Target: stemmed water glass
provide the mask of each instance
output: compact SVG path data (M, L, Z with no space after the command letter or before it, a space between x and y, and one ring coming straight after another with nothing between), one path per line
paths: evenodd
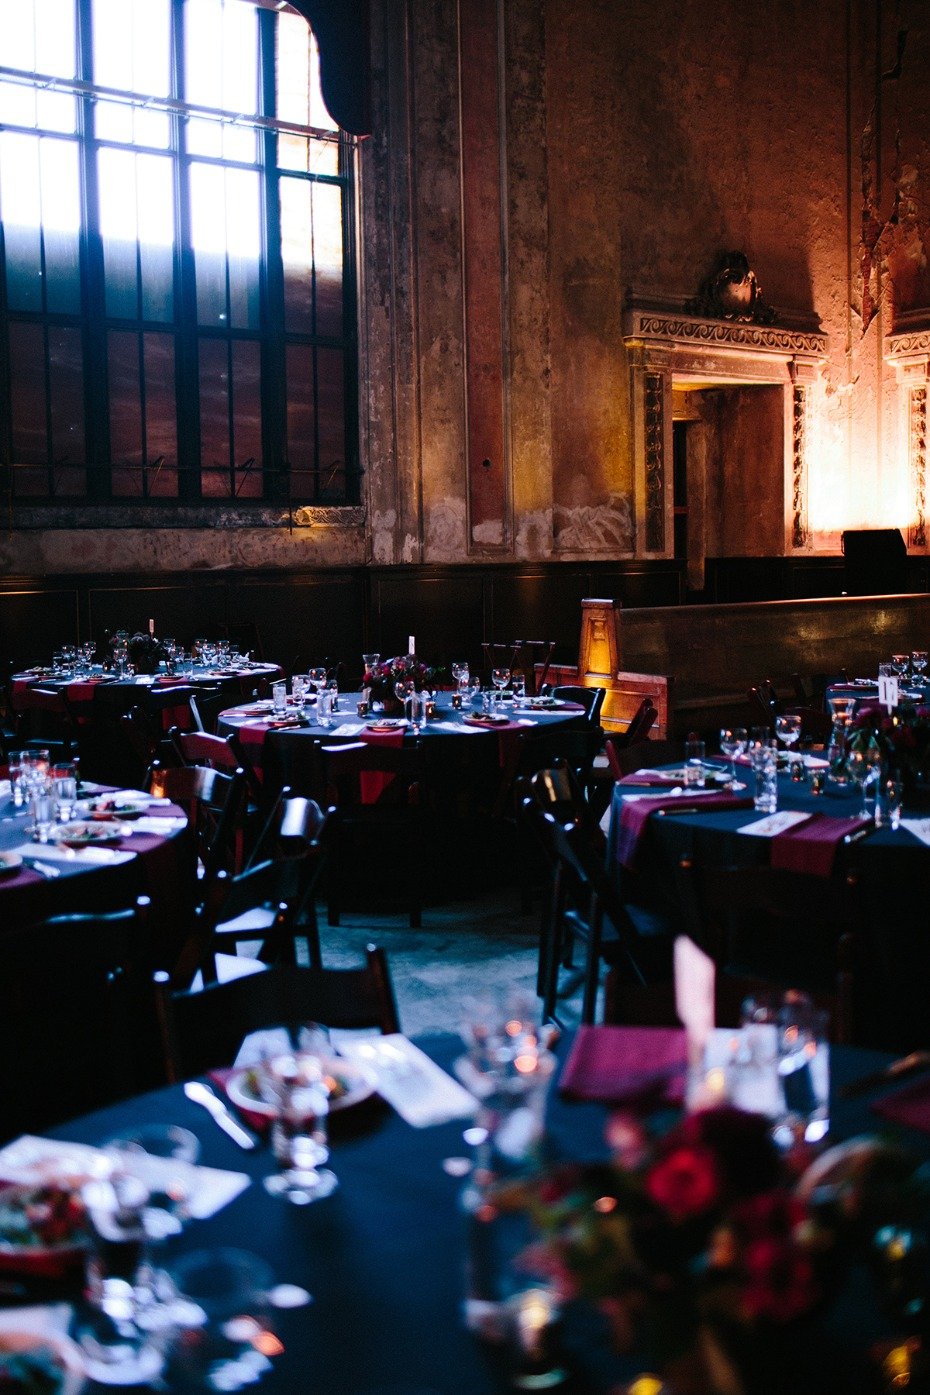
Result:
M492 682L498 691L497 696L497 706L501 704L503 695L503 691L510 679L511 675L510 667L502 666L492 668L491 673Z
M925 682L923 675L928 663L928 651L912 651L911 658L911 667L914 677L914 681L922 686Z
M314 686L316 691L325 688L327 680L327 671L325 666L316 666L309 669L309 677L311 682Z
M455 661L451 666L452 675L455 680L460 694L468 686L470 675L469 664L465 661Z
M735 763L736 758L746 750L748 742L746 728L739 728L731 729L725 728L720 730L720 745L721 753L729 758L731 777L731 782L734 788L738 787L737 775Z
M778 714L775 719L775 728L776 736L782 741L789 752L792 746L799 740L801 731L801 717L796 714Z

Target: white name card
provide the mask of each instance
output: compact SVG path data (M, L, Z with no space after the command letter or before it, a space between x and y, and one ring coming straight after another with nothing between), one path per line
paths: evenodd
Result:
M885 706L889 712L899 704L899 685L897 675L880 675L878 679L878 696L880 704Z

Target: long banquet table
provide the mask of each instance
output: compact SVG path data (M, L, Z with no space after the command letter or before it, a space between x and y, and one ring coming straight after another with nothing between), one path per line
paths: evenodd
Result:
M285 1348L259 1386L271 1395L478 1395L501 1395L512 1388L507 1354L470 1336L461 1319L465 1263L464 1220L458 1203L463 1181L447 1163L469 1153L462 1136L468 1120L414 1130L376 1098L333 1119L331 1163L340 1182L334 1196L300 1209L268 1195L259 1180L275 1166L267 1149L242 1152L185 1098L180 1087L171 1087L99 1112L51 1131L56 1138L98 1144L118 1132L149 1122L174 1122L194 1131L201 1140L204 1164L247 1173L252 1184L213 1218L189 1223L182 1236L169 1242L163 1261L206 1247L229 1246L251 1250L271 1265L275 1283L302 1285L314 1296L310 1306L275 1313L275 1328ZM596 1395L633 1378L643 1365L608 1353L598 1320L578 1312L566 1325L565 1344L576 1391ZM590 1159L605 1156L603 1105L563 1102L553 1084L548 1097L547 1132L555 1156ZM833 1335L826 1350L840 1362L835 1390L851 1395L866 1388L868 1373L847 1346L850 1313L839 1313L844 1336ZM844 1139L877 1126L867 1103L872 1096L832 1102L833 1137ZM833 1085L862 1076L888 1060L877 1052L835 1049L832 1058ZM420 1044L447 1070L463 1048L455 1037L425 1038ZM885 1326L872 1316L853 1315L859 1343L887 1335ZM923 1157L930 1149L926 1136L908 1131L905 1139ZM557 1050L563 1060L570 1044L566 1039ZM179 1392L188 1390L181 1379L169 1387Z

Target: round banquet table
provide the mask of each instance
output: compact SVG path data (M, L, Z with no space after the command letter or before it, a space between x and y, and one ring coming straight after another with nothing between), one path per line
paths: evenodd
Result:
M924 905L930 869L930 848L907 828L869 827L866 836L838 847L833 875L841 875L846 867L854 867L865 902L870 941L860 949L868 966L870 1017L874 1019L875 1043L897 1051L930 1044L930 1022L926 1010L926 994L930 976L930 939L925 932ZM698 864L757 865L769 862L771 839L743 835L738 830L765 817L751 808L687 811L687 795L681 797L685 813L670 812L647 819L635 873L621 866L616 858L623 795L660 792L655 788L637 787L632 776L614 788L608 836L608 869L624 898L665 918L671 926L681 922L672 870L684 855L693 856ZM818 795L783 771L778 775L778 809L843 818L860 812L861 797L855 784L842 790L828 784L824 793ZM738 764L739 779L748 785L748 766ZM738 792L749 797L751 787Z
M876 680L859 679L853 682L832 684L827 687L825 695L826 709L831 716L834 711L834 704L837 699L853 699L858 703L876 704L878 700L878 686ZM925 704L930 703L930 685L917 684L913 685L906 680L901 685L900 692L902 699Z
M284 1349L257 1389L280 1395L501 1395L513 1389L506 1353L471 1336L460 1319L465 1267L464 1222L458 1203L463 1181L443 1164L469 1153L462 1136L467 1120L415 1130L376 1097L331 1120L331 1162L340 1184L331 1198L298 1208L268 1194L259 1180L274 1168L268 1148L243 1152L184 1096L180 1087L171 1087L103 1110L51 1131L54 1137L94 1144L140 1124L171 1121L193 1130L201 1140L203 1164L248 1174L252 1184L210 1219L188 1223L182 1236L168 1242L163 1259L168 1266L184 1252L228 1245L254 1252L272 1266L274 1282L304 1286L314 1297L310 1306L275 1311L274 1325ZM597 1318L577 1311L565 1322L564 1346L575 1392L597 1395L632 1379L643 1367L637 1360L609 1354ZM830 1360L840 1364L829 1390L853 1395L872 1387L860 1347L889 1334L876 1313L863 1314L841 1303L828 1328ZM603 1139L607 1110L600 1104L563 1102L553 1083L547 1108L547 1131L554 1156L593 1159L607 1155ZM835 1047L832 1053L832 1138L845 1138L877 1127L868 1104L880 1091L848 1101L836 1098L835 1086L883 1066L889 1058L874 1052ZM460 1041L448 1036L419 1042L447 1070L462 1049ZM926 1135L904 1129L905 1142L922 1158L930 1149ZM184 1393L189 1389L180 1376L169 1388ZM557 1049L563 1061L571 1041L565 1039Z
M78 851L71 860L43 855L43 845L31 842L25 828L30 821L27 808L16 809L10 796L0 796L0 851L20 850L58 874L50 877L26 865L0 876L0 927L14 927L34 923L50 916L129 907L140 894L151 898L148 926L154 969L172 963L192 914L195 846L191 828L166 821L166 833L130 832L105 848L89 849L87 858ZM168 820L185 819L184 812L179 806L154 806L148 814ZM107 852L132 856L107 859Z
M251 696L259 680L267 682L278 680L283 673L278 665L255 662L242 667L219 669L196 664L170 678L162 671L154 675L138 674L123 678L104 672L101 666L94 665L90 673L79 677L58 677L49 669L37 669L14 674L11 680L11 705L16 712L28 712L39 704L33 692L36 688L65 693L71 706L79 716L92 716L94 699L100 689L106 689L109 710L126 710L138 703L145 689L176 685L227 689L231 695Z
M502 712L511 719L501 727L483 726L464 720L474 714L468 709L457 712L451 706L451 693L439 692L436 696L436 715L420 728L428 772L434 774L483 763L489 772L504 766L509 745L522 734L539 734L555 727L585 727L588 723L581 704L563 702L551 709L514 708L506 702ZM281 739L302 746L309 738L335 744L361 740L375 718L356 715L361 693L342 693L339 698L339 708L326 728L317 723L313 698L301 715L290 704L284 721L273 720L269 702L248 704L223 711L218 720L218 731L224 735L234 732L259 774L262 768L262 748L268 731L282 732ZM409 728L402 729L404 741L411 735Z

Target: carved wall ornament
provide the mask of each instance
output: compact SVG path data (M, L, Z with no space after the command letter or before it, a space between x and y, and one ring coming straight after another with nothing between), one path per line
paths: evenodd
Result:
M703 282L698 294L687 306L689 313L735 321L769 325L776 321L776 310L764 300L761 288L745 254L739 251L728 251L720 255L708 277Z
M645 378L645 465L646 499L645 503L646 549L650 552L662 552L665 547L665 500L664 383L662 375L649 373Z
M911 544L916 547L927 546L926 511L927 429L927 386L912 387L909 396L909 451L914 480L916 521L911 531Z
M807 389L803 384L795 383L793 390L792 474L792 547L801 549L807 541L806 512L807 472L806 466Z

